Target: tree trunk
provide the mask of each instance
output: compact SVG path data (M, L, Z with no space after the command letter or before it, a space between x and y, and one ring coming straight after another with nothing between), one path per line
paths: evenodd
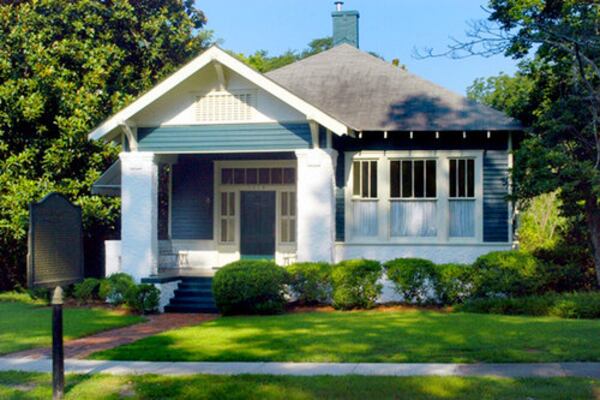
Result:
M598 206L596 198L591 198L586 201L585 209L587 224L589 229L591 241L596 274L597 283L600 288L600 207Z

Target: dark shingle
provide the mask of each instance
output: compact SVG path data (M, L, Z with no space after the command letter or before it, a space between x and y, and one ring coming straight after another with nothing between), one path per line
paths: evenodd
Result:
M498 111L467 99L442 87L403 70L349 45L345 44L268 73L267 76L294 93L357 131L454 131L495 130L517 130L522 128L519 122Z

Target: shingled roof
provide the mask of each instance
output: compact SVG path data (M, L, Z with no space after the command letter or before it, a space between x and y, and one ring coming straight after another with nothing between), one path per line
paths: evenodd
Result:
M468 99L347 44L343 44L326 51L268 73L268 77L356 131L465 131L518 130L523 128L519 122L498 111Z

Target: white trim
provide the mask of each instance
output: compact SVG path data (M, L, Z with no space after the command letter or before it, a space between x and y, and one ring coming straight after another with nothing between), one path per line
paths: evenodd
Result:
M513 137L512 132L508 132L508 195L511 196L513 192L512 171L514 162L513 147ZM517 212L516 206L511 199L508 203L508 226L509 230L508 232L509 242L514 244L514 216Z
M109 134L117 127L151 104L198 71L212 62L217 62L239 74L251 82L303 114L310 120L314 120L339 135L347 134L349 129L346 125L290 92L262 74L254 70L242 62L221 49L215 44L144 94L128 106L115 114L88 134L89 139L98 140Z
M297 184L258 184L254 185L242 184L233 184L221 185L220 181L221 175L221 170L225 168L269 168L276 167L297 169L296 160L214 160L214 217L213 232L218 253L235 253L238 258L241 256L240 245L241 233L240 229L241 213L241 192L246 191L268 191L275 192L276 199L275 210L276 215L275 225L276 247L274 257L279 261L290 255L295 255L296 251L296 243L282 242L280 229L281 225L281 204L280 197L282 192L293 192L297 193ZM236 197L235 230L235 237L234 242L221 242L221 231L220 218L221 196L222 192L234 192ZM296 241L298 236L297 227L296 223ZM296 200L298 203L298 197L296 194ZM296 220L297 222L297 210L296 212Z
M392 150L388 151L373 151L345 152L345 222L345 243L353 245L358 244L381 244L398 245L402 244L437 245L487 245L483 240L483 150ZM431 237L392 237L390 220L391 214L391 203L395 201L410 201L422 199L392 199L389 192L390 188L389 163L393 160L404 160L411 159L436 160L436 173L437 179L435 199L423 198L423 202L436 200L437 206L437 236ZM449 160L453 158L470 158L475 159L475 229L475 236L471 238L449 238ZM378 161L378 199L361 199L353 196L353 161L371 160ZM379 233L377 237L353 237L353 202L358 201L379 201L378 212L378 219Z

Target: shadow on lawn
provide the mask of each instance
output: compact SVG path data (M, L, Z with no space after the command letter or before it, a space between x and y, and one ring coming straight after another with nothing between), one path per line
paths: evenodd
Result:
M391 362L512 362L569 360L590 361L600 359L600 349L594 350L594 338L600 330L600 321L581 321L520 317L511 317L460 313L452 314L428 312L334 312L296 314L262 317L225 317L197 326L167 332L100 354L102 358L131 360L234 361Z
M247 376L198 376L181 378L157 377L135 377L135 392L143 398L152 399L258 399L265 400L285 398L289 400L298 399L392 399L404 398L413 400L430 399L503 399L526 398L560 399L565 398L593 398L594 384L589 380L500 379L482 378L424 378L363 377L359 376L337 377L326 376L314 377Z

